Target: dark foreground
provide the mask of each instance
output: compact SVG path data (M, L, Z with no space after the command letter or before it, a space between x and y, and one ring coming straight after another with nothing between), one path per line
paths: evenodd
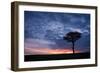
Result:
M24 61L39 61L52 60L58 60L71 59L83 59L90 58L90 53L78 53L76 54L60 54L46 55L25 55L24 57Z

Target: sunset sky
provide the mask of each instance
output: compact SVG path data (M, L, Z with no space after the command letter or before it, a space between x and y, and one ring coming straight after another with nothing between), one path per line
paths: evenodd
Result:
M89 52L90 50L90 14L69 13L65 13L49 12L44 12L28 11L24 11L24 35L25 33L24 38L24 43L25 55L33 55L50 54L67 54L72 53L72 44L63 39L64 35L69 32L74 31L76 31L82 33L82 37L78 40L76 41L75 46L75 51L76 53L85 52Z

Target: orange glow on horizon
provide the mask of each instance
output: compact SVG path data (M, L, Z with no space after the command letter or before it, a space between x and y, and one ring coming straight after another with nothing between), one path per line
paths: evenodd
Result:
M57 49L45 48L36 48L38 49L32 48L28 48L26 49L25 47L25 52L29 52L27 54L31 55L29 54L34 55L39 55L43 54L41 55L50 54L72 54L74 52L70 49ZM75 53L80 53L80 51L76 50L75 49Z
M68 49L56 49L52 50L49 50L49 53L54 54L69 54L73 53L73 51ZM77 53L78 53L78 51L74 52Z

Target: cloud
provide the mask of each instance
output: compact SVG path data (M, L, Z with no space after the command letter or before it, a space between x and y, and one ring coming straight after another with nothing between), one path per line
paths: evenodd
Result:
M26 11L25 16L27 15L29 17L25 17L25 38L31 38L29 37L34 38L45 39L45 38L49 40L50 38L50 40L53 39L53 40L56 39L62 39L63 36L68 32L73 31L77 31L83 33L88 34L88 29L83 27L86 25L85 22L88 23L87 18L88 17L90 16L86 16L87 14L84 15L82 14L66 13L46 12L38 12ZM50 32L48 34L48 30L52 32ZM48 35L48 37L46 36L44 35Z
M48 54L67 54L72 53L72 49L64 48L52 48L51 45L56 45L56 43L46 40L32 39L28 39L26 40L25 41L25 45L24 49L25 47L24 51L25 55L35 55ZM76 50L76 54L77 53L80 51Z
M48 40L38 39L34 39L28 38L30 39L26 39L25 42L25 48L50 48L50 44L51 45L57 44L55 42Z
M71 27L67 27L66 30L72 31L76 31L81 33L84 34L89 34L89 30L80 28Z
M51 34L53 35L52 39L54 36L54 39L59 39L64 36L64 24L58 21L50 21L52 22L48 22L48 24L44 26L44 28L46 32L48 35L49 36L50 35L51 37L50 33ZM48 32L49 31L51 32Z
M74 17L74 16L70 18L70 22L76 23L75 22L85 23L86 21L87 20L83 17Z

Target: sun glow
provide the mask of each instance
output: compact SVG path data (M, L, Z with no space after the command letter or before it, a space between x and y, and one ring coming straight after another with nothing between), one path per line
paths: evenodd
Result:
M27 48L26 50L25 48L25 53L28 55L33 55L46 54L72 54L74 52L70 49L57 49L45 48L33 48L35 49L31 48ZM75 50L75 53L79 53L81 51Z

